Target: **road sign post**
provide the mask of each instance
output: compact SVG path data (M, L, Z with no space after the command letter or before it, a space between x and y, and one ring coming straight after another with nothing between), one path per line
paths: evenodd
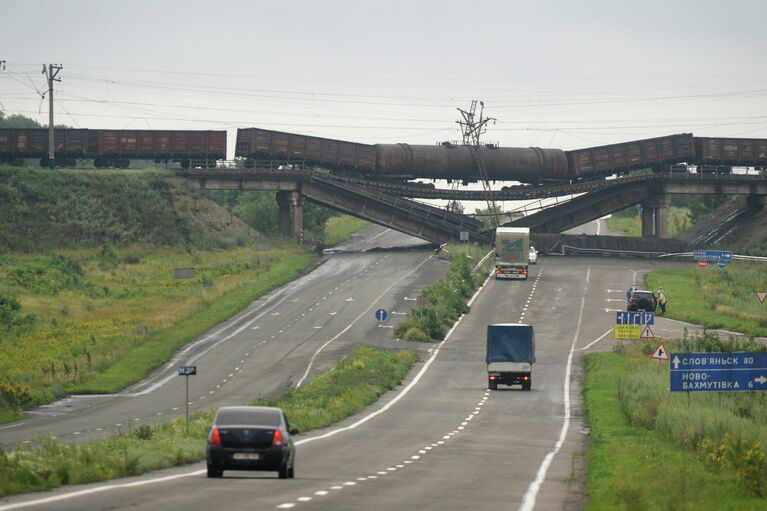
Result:
M613 335L615 339L640 339L655 338L649 325L654 325L654 312L617 311L616 316Z
M188 436L189 422L189 376L196 375L196 366L180 366L178 374L184 376L185 376L186 384L185 416L186 418L186 432Z
M658 374L660 373L660 369L661 361L665 360L668 361L669 357L668 353L665 347L662 342L660 344L653 354L651 358L658 360Z
M761 292L757 291L756 293L757 297L760 302L760 318L763 318L764 304L765 299L767 296L767 292Z
M767 390L767 352L738 352L736 353L696 353L670 354L671 361L670 376L670 391L675 392L680 391L689 392L753 391L760 391Z

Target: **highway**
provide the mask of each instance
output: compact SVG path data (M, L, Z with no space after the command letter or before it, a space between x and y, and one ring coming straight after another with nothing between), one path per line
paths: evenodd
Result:
M254 302L243 311L215 328L188 346L171 361L145 380L119 394L104 396L74 396L31 410L25 420L0 426L0 446L11 450L18 442L29 443L38 435L53 435L63 442L81 442L106 436L129 427L154 423L185 412L185 379L177 375L178 365L197 365L198 374L190 378L190 411L230 404L244 404L260 396L274 396L284 391L289 381L296 383L325 370L358 343L389 346L411 344L393 341L390 329L378 328L373 311L384 307L396 317L411 310L420 290L444 276L450 264L433 257L433 250L424 249L424 241L377 226L372 226L325 258L324 263L300 279Z
M532 267L528 282L488 281L471 302L471 312L461 319L443 343L432 345L411 344L423 356L405 382L363 412L326 429L297 436L296 480L280 480L270 472L226 472L223 479L206 479L204 463L118 480L7 498L0 502L0 511L13 509L82 510L282 509L351 510L581 509L585 502L585 453L588 430L581 403L582 357L587 351L609 349L616 310L625 308L625 288L640 281L648 269L686 264L625 259L544 256ZM308 374L317 374L357 343L403 347L371 320L375 307L404 311L413 295L447 269L445 263L435 261L427 250L394 250L336 255L320 267L320 275L274 298L233 319L228 328L242 329L228 341L225 334L217 334L218 346L201 355L196 364L232 384L197 407L248 401L256 389L266 393L279 391L290 375L297 382L315 357ZM488 323L520 321L536 327L537 357L530 393L504 387L494 392L487 391L485 362L485 328ZM81 422L97 424L93 417L106 417L106 411L129 407L130 413L140 413L133 401L144 397L115 396L80 412ZM680 335L684 324L658 318L655 325L667 335ZM359 243L383 242L390 234L373 227ZM183 393L176 378L157 388L169 398ZM51 418L53 427L76 424L70 414ZM217 381L194 383L199 396ZM134 394L162 380L162 373L150 384L133 388Z

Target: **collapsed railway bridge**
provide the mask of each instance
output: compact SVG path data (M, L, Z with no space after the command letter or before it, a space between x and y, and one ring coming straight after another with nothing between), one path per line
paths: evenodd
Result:
M465 190L441 190L415 183L376 182L337 177L292 165L290 169L283 169L273 165L251 169L188 169L176 171L178 175L205 189L269 190L277 191L280 227L283 233L301 237L304 199L439 244L450 241L491 242L492 236L478 220L417 201L413 198L444 198L462 200L483 200L486 192ZM670 196L674 194L730 194L745 197L751 209L762 209L767 195L767 175L690 174L685 172L636 176L566 185L520 186L492 192L495 200L523 200L580 195L535 213L507 222L507 226L529 226L532 233L559 233L636 204L642 206L642 237L648 239L668 239L667 219Z

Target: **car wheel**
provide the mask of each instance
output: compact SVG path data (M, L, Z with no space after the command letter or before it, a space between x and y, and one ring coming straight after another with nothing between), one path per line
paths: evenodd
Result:
M491 381L490 383L489 381L488 388L491 390L497 390L497 382L493 381Z
M288 471L288 478L293 479L295 476L294 465L291 465Z
M531 389L531 381L527 380L529 381L523 382L522 387L524 391L530 391Z
M284 464L279 468L278 473L280 479L287 479L289 476L289 470L287 464Z
M223 476L223 468L219 466L208 464L207 467L207 477L210 478L219 478Z

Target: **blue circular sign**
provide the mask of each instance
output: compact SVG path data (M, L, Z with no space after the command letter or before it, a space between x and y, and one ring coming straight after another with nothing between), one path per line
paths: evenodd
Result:
M384 321L386 320L388 316L388 312L384 309L379 309L375 311L375 316L376 320L380 321Z
M726 267L726 262L724 259L720 259L717 264L718 266L718 268L722 269Z

